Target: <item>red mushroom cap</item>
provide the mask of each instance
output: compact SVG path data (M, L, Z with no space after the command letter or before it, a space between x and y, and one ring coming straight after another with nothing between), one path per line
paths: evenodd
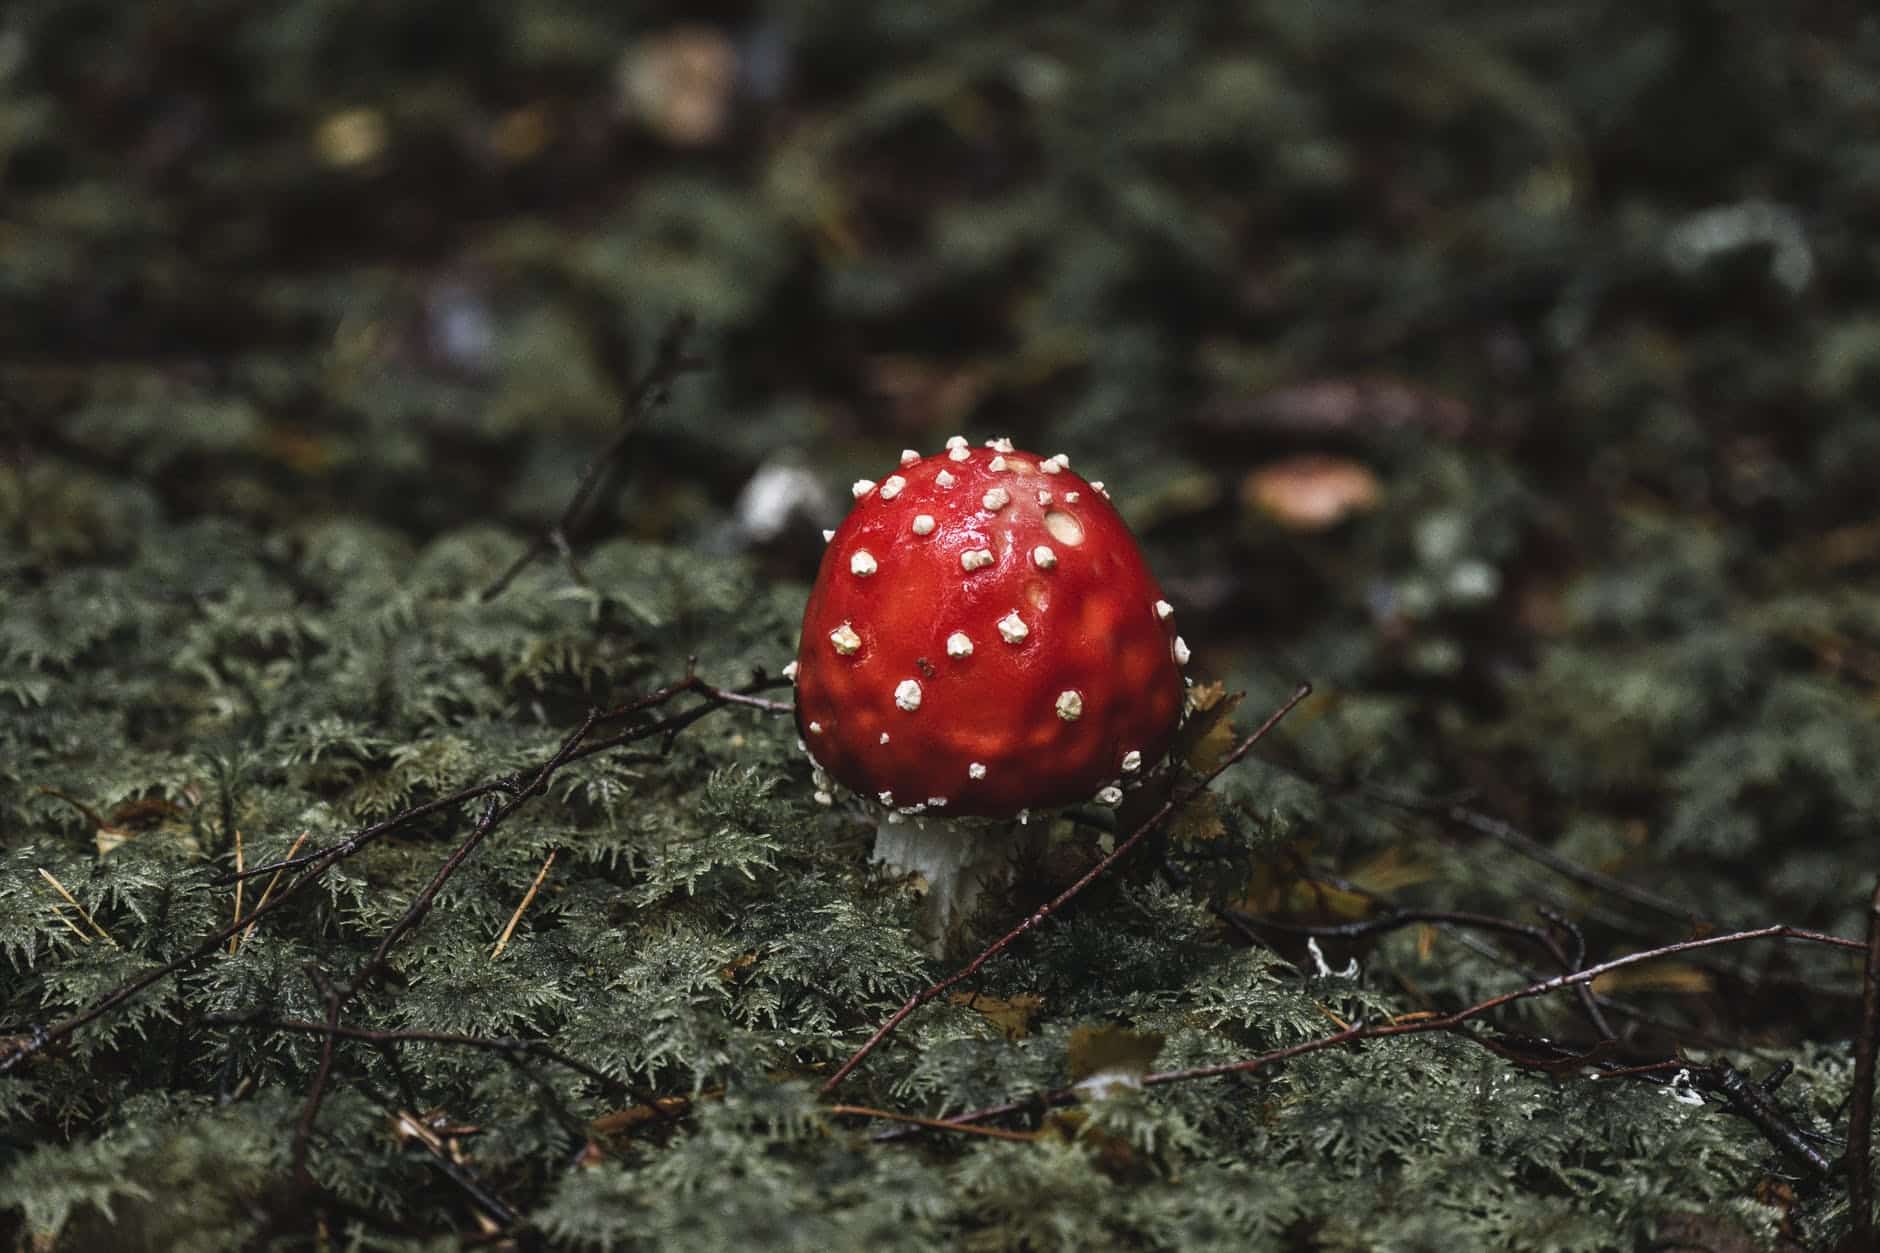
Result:
M945 453L923 458L910 451L891 477L855 484L856 507L830 538L806 611L795 671L797 720L812 759L839 783L905 812L1004 818L1032 809L1121 796L1116 788L1165 754L1182 709L1186 646L1174 632L1172 609L1103 488L1069 471L1066 459L1017 451L1004 439L974 450L956 436Z

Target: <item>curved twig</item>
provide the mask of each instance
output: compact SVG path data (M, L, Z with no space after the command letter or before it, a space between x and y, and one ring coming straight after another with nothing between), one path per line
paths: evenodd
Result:
M820 1089L824 1096L831 1092L908 1017L926 1003L977 973L985 964L1053 914L1124 857L1148 835L1211 786L1220 775L1246 757L1255 745L1312 691L1310 684L1302 682L1288 700L1229 752L1213 770L1191 789L1168 799L1111 852L1072 885L1016 925L957 972L911 996L831 1076Z

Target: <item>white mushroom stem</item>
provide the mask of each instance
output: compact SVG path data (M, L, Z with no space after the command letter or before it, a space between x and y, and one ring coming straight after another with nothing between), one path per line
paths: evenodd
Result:
M919 875L926 883L926 890L916 922L916 934L929 956L940 958L958 954L969 925L988 897L1012 884L1019 862L1041 847L1048 824L910 816L890 811L878 825L872 860L903 874Z

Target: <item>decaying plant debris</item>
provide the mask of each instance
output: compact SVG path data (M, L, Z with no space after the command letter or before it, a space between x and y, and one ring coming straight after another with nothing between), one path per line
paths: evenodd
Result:
M1880 812L1880 325L1875 318L1880 23L1853 4L1410 4L749 6L45 0L0 15L0 1237L18 1249L301 1247L1555 1249L1860 1247L1879 990L1869 941ZM961 972L920 952L912 886L869 868L870 816L813 804L780 672L843 484L957 432L1056 450L1105 478L1175 601L1201 677L1174 790L1066 821L979 926L987 951ZM1289 514L1272 494L1300 466L1334 469L1362 502Z

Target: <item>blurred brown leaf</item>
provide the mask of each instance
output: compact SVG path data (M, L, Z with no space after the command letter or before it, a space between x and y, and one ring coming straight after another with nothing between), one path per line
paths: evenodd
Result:
M1242 505L1291 530L1314 531L1331 528L1355 513L1375 508L1382 496L1382 487L1375 473L1358 461L1307 453L1265 465L1249 473L1241 485Z

